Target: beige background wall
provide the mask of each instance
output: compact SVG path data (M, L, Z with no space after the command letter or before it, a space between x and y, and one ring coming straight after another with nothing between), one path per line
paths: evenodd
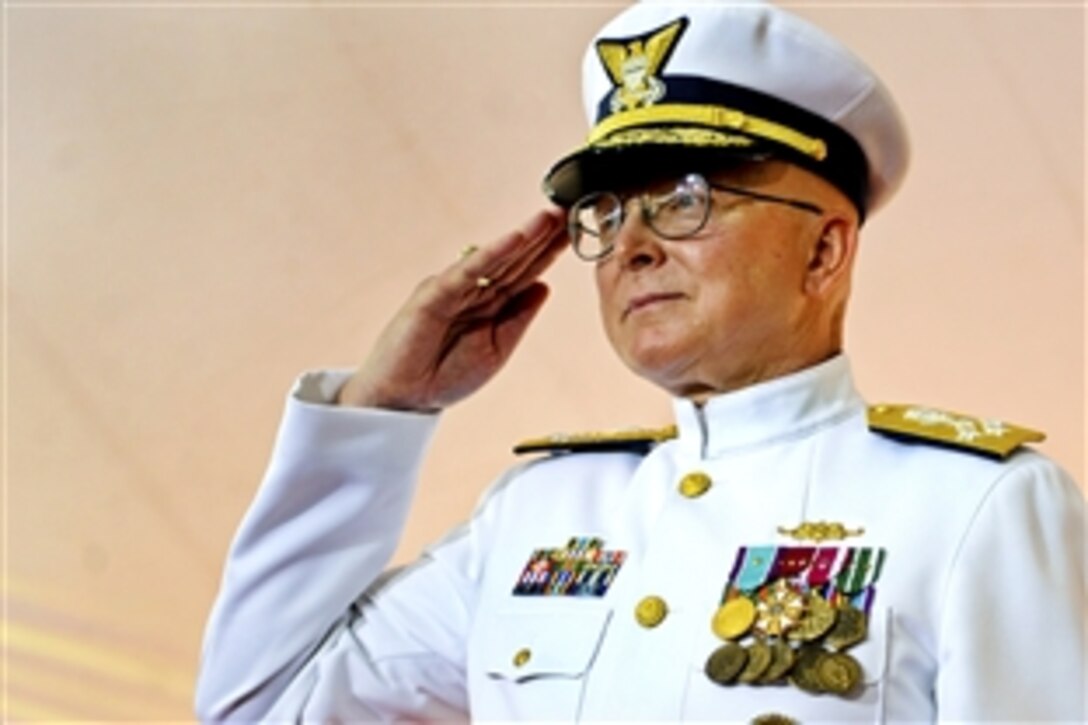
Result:
M11 2L6 5L5 464L6 716L13 718L167 719L187 717L200 635L230 537L260 477L286 389L304 367L352 365L416 279L451 260L465 243L493 238L537 208L540 173L584 134L576 87L581 49L613 7L493 3L317 7L250 4L55 6ZM1043 427L1051 434L1043 448L1083 481L1084 10L1079 6L1013 7L981 3L861 4L796 6L845 40L877 68L900 99L914 134L914 168L900 197L867 226L848 340L859 382L870 398L923 402ZM486 482L511 462L509 446L520 437L554 431L665 422L668 403L614 362L598 331L589 270L569 256L548 275L556 294L510 367L481 395L450 412L439 433L398 558L405 559L467 512Z

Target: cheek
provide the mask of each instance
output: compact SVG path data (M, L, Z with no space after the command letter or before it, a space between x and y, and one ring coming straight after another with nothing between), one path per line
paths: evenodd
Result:
M775 259L767 256L756 258L749 256L718 260L716 264L708 264L697 288L697 299L688 322L692 331L706 336L707 340L732 340L738 335L743 336L745 330L762 327L767 316L783 302L783 270Z
M618 303L616 298L617 288L615 275L610 273L606 266L600 265L595 268L595 282L599 315L609 339L613 339L619 313L616 307Z
M595 270L594 280L599 308L603 314L611 303L614 292L614 286L609 280L605 273L599 265Z

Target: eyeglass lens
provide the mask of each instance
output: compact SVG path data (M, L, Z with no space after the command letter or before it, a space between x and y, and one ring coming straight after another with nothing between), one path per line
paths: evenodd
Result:
M690 174L676 183L673 189L660 194L643 194L637 197L644 220L655 233L667 239L680 239L697 233L705 223L709 212L710 191L706 180L698 174ZM609 252L626 216L626 200L611 192L598 192L582 198L570 210L570 232L576 253L584 259L598 259Z

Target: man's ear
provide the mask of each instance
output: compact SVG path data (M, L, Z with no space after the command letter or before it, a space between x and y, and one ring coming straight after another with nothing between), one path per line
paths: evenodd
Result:
M826 220L820 230L819 236L811 246L805 280L805 291L812 296L826 296L833 289L848 282L857 246L857 225L850 219L836 215Z

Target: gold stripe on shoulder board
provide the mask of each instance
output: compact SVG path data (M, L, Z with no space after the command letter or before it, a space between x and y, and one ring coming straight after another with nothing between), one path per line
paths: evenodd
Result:
M923 406L884 403L868 407L868 423L870 430L893 437L937 444L977 453L999 459L1004 459L1026 443L1040 442L1045 439L1045 433L994 419L983 419Z
M677 437L677 429L675 425L658 428L635 428L612 431L597 431L568 434L555 434L548 436L528 439L520 442L513 449L515 454L542 452L569 452L627 450L634 452L646 452L656 444Z

